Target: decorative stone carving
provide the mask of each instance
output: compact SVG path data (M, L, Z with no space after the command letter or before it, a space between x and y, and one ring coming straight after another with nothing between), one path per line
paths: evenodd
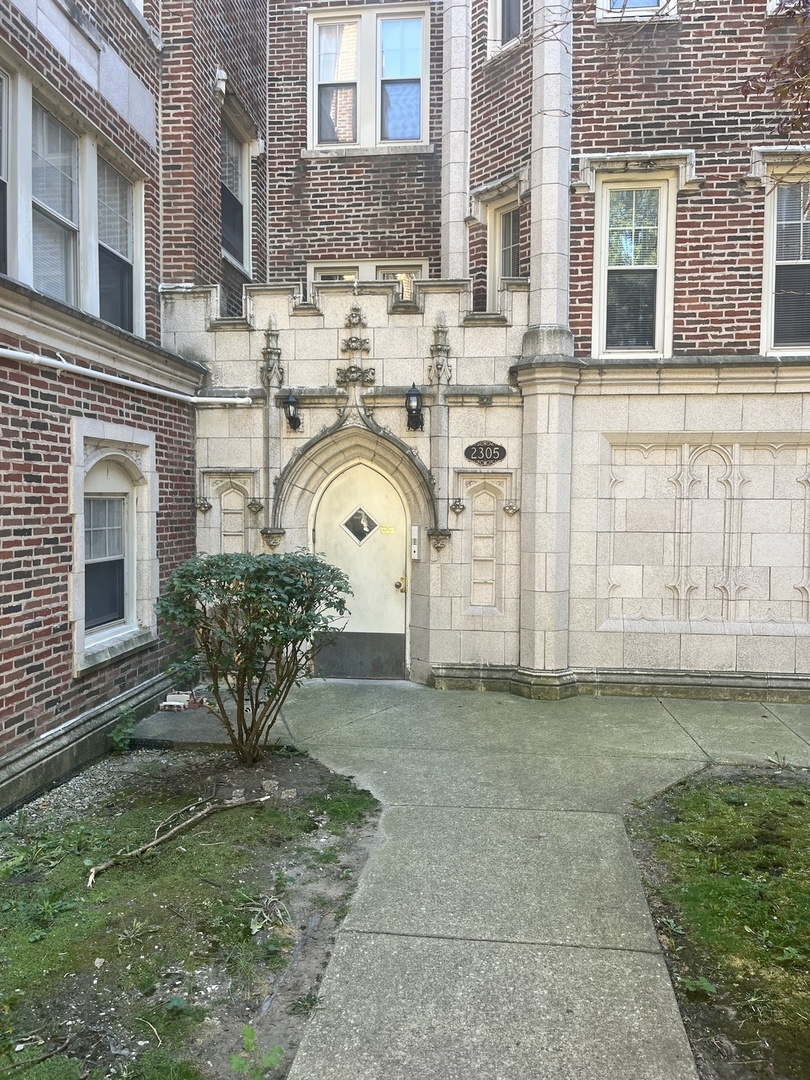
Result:
M449 361L450 346L448 339L448 329L444 312L440 312L433 333L435 338L429 350L433 361L428 370L428 377L431 382L449 383L452 375L452 371Z
M452 502L450 504L450 509L454 514L458 515L464 511L466 507L466 505L462 500L457 498Z
M284 528L262 528L260 531L264 542L270 549L276 549L279 545L286 532Z
M358 365L352 365L346 368L338 368L336 382L338 386L343 386L351 384L358 384L366 386L374 384L376 377L376 372L375 368L363 368Z
M265 332L265 345L262 350L264 361L260 371L260 377L263 385L267 388L274 385L280 388L284 381L284 369L280 362L281 352L278 342L279 332L275 326L275 320L271 315L271 324Z
M357 301L353 301L351 307L344 324L346 328L356 328L360 327L365 328L367 324L366 320Z
M256 498L253 498L247 502L247 507L251 513L257 514L262 511L263 506L262 501Z
M446 547L452 536L452 531L448 529L432 529L427 532L434 550L441 551Z
M518 502L513 500L508 500L503 502L503 509L505 513L511 517L518 513L520 507Z
M480 407L487 407L491 406L493 402L493 398L491 394L482 394L478 396L478 403Z
M212 508L212 503L208 499L204 498L199 498L196 502L196 507L199 512L204 514L209 512Z
M370 351L370 343L368 338L361 337L358 335L353 335L341 341L341 351L353 353L360 352L366 353Z

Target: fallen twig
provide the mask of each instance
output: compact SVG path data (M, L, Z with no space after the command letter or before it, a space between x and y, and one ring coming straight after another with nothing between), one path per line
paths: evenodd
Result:
M0 1068L0 1075L5 1075L20 1069L27 1069L48 1059L60 1053L66 1049L71 1041L72 1036L68 1036L63 1043L50 1051L36 1058L27 1060L23 1062L17 1062L10 1065Z
M273 794L260 797L225 803L211 804L204 809L155 839L128 852L119 852L116 856L97 866L91 868L87 884L88 889L92 888L98 875L126 859L133 858L144 854L150 850L174 837L197 822L215 812L247 805L263 803L273 798Z

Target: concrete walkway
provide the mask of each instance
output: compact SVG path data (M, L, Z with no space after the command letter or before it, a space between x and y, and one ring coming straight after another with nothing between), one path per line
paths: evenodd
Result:
M293 1064L289 1080L696 1080L697 1073L622 823L622 813L635 798L647 798L710 762L767 763L769 759L810 766L810 706L641 698L579 697L557 702L530 701L505 694L433 691L410 683L310 682L297 690L284 711L294 741L333 769L353 776L383 802L383 838L361 878L321 987L321 1001ZM199 714L172 715L176 738L201 739ZM156 718L144 722L135 735L157 734Z

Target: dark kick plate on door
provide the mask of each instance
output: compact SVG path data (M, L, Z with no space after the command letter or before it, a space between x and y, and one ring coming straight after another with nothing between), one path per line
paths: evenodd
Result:
M317 675L329 678L379 679L403 679L405 675L405 634L341 633L334 644L326 646L315 657L315 670Z

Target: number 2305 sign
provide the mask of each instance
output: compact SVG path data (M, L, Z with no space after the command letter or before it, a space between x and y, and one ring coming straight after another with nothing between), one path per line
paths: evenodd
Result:
M466 459L478 465L489 466L502 462L506 456L506 450L503 446L487 440L482 440L465 448L464 455Z

